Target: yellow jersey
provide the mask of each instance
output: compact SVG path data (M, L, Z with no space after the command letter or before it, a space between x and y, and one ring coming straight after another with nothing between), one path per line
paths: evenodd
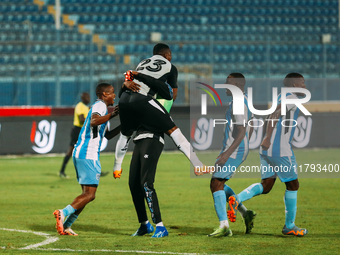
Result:
M74 112L74 120L73 125L78 127L82 127L83 125L83 123L81 123L78 116L83 114L86 119L87 116L89 111L89 107L82 102L79 102L76 106Z

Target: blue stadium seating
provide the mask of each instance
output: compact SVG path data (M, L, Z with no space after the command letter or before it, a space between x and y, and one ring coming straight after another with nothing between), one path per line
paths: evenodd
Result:
M120 73L138 63L140 59L150 55L154 44L150 42L150 32L162 32L162 40L170 44L173 51L173 61L178 67L208 64L213 64L214 75L219 76L231 70L240 71L251 77L278 76L297 70L310 77L322 77L323 63L327 59L326 71L328 75L339 76L340 46L337 42L340 38L338 23L338 0L332 0L185 0L119 0L115 1L109 0L61 0L63 14L78 16L78 24L94 24L94 33L102 35L107 40L103 45L91 44L91 35L79 33L77 25L73 27L63 24L59 33L61 42L58 48L57 37L53 16L47 12L47 5L54 5L54 0L43 0L46 4L41 8L29 0L1 0L0 5L0 64L0 77L26 77L28 60L31 64L30 71L32 80L42 77L51 77L44 84L52 83L57 61L57 51L60 56L62 77L82 77L90 72L89 61L93 60L94 74L112 75L112 73ZM321 36L326 33L332 34L332 42L324 49L321 43ZM106 42L114 45L117 56L107 54ZM71 96L65 95L64 105L75 103ZM130 62L124 63L124 55L130 55ZM0 97L0 105L9 103ZM176 102L184 103L184 95ZM334 85L328 85L330 90L334 92ZM47 96L52 91L42 90ZM70 86L75 82L69 81L66 86ZM329 93L328 97L334 97L334 93ZM93 50L92 59L89 53ZM45 103L37 100L37 104ZM78 94L72 91L71 95Z

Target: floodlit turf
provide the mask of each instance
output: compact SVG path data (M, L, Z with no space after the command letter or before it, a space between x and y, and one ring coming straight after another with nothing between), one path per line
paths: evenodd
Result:
M340 247L340 184L339 173L331 178L301 178L298 196L298 206L296 224L309 230L309 234L302 238L281 235L281 231L284 224L284 206L283 197L285 186L279 180L270 194L256 197L244 203L247 207L257 211L257 216L252 234L246 236L243 222L239 214L236 223L230 223L234 236L216 239L207 237L218 225L218 220L214 210L212 198L209 187L209 178L190 177L188 162L183 155L175 153L164 153L160 159L155 185L160 203L163 221L169 232L169 237L161 239L152 239L148 236L138 237L130 237L139 226L133 206L128 186L128 173L130 154L125 158L123 174L121 180L114 180L111 175L101 178L96 199L88 205L72 228L80 236L59 236L54 228L55 222L52 211L67 206L80 192L80 187L77 182L71 160L65 170L71 179L60 179L57 174L62 162L62 156L50 157L46 156L36 157L0 158L1 181L0 190L0 253L9 254L111 254L120 251L126 254L135 254L139 251L148 251L171 254L181 253L234 254L338 254ZM340 149L296 150L298 164L306 163L339 164ZM257 178L234 178L227 183L238 193L251 184L260 180L259 174ZM113 165L113 154L101 155L102 170L111 170ZM18 249L32 244L36 244L58 236L58 241L40 246L40 250L29 249L24 251ZM248 165L259 165L258 153L252 150L246 163ZM51 235L46 237L33 234L2 230L3 228L39 232Z

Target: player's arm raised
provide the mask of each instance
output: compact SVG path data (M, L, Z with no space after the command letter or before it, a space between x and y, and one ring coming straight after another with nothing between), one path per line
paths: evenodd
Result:
M140 81L146 84L154 91L163 98L167 100L171 100L173 97L173 90L169 84L160 80L156 79L152 77L141 73L135 72L134 77L138 79Z
M238 147L244 138L244 137L246 133L246 127L242 125L235 125L234 133L235 135L234 140L230 147L225 151L220 154L217 158L217 160L216 164L222 166L226 163L230 156Z
M97 126L102 124L106 122L112 118L118 115L119 111L118 106L115 106L112 112L103 116L101 116L97 113L93 113L91 116L91 120L90 123L91 127Z
M134 91L139 90L139 85L131 82L135 78L144 83L148 85L153 91L157 93L163 98L167 100L171 100L173 95L173 91L170 85L165 82L162 81L141 73L139 73L136 71L130 71L132 70L125 72L125 81L123 87L123 89L128 89ZM138 86L133 86L136 85Z
M271 144L271 142L270 142L273 131L278 121L281 114L281 104L279 104L274 112L269 116L266 128L266 132L263 140L262 141L261 146L263 150L268 150Z

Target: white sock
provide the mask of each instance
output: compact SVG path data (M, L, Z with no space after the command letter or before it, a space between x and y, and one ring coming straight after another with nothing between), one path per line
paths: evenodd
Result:
M220 228L229 228L229 224L228 220L222 220L224 221L220 221Z
M121 132L120 135L120 136L116 144L115 155L115 159L113 171L122 169L122 164L125 154L126 154L129 143L131 137L124 136Z
M191 164L195 167L201 167L204 165L203 164L198 158L191 145L182 133L178 127L177 129L170 134L170 136L176 145L179 150L190 160Z
M247 210L247 208L242 204L243 205L239 205L238 208L239 211L243 218L244 218L244 216Z
M160 222L156 224L156 228L158 226L164 226L163 223L164 222Z

